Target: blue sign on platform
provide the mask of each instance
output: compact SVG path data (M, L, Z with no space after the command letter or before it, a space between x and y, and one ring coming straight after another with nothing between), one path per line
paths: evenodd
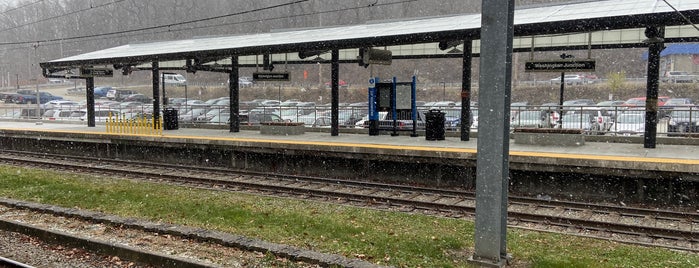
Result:
M368 98L368 114L369 120L379 120L378 108L377 99L377 90L376 85L379 80L379 78L378 77L374 77L369 79Z

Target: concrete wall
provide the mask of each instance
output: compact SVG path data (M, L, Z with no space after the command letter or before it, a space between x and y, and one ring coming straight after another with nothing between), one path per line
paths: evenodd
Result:
M475 154L454 153L443 151L388 150L369 148L325 148L321 150L311 145L293 144L284 145L216 140L162 139L158 137L112 136L61 133L41 134L29 131L5 131L0 136L0 149L87 156L96 158L137 160L157 165L163 163L228 168L247 171L255 171L373 181L458 189L473 189L475 185ZM579 200L602 200L632 202L636 200L659 202L690 204L699 200L699 179L695 177L698 173L672 163L667 166L653 166L646 163L630 166L610 161L546 158L522 156L511 156L510 161L512 194L574 199Z

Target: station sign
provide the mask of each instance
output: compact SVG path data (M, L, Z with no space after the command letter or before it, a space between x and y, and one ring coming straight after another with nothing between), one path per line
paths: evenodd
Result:
M109 68L80 68L80 72L81 76L92 77L113 77L113 69Z
M596 65L596 60L550 60L546 61L527 61L525 64L525 71L530 72L594 72Z
M253 80L258 81L289 81L290 79L290 74L287 72L257 72L253 73Z

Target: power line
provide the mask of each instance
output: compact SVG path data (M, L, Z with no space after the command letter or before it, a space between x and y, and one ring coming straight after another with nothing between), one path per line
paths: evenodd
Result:
M28 41L12 42L8 42L0 43L0 45L15 45L35 43L41 43L62 41L104 36L122 34L163 28L167 28L171 27L211 20L240 15L262 11L291 5L309 1L310 0L299 0L292 2L276 5L255 9L233 13L219 16L174 23L128 30L118 31L114 32L97 34L62 38L58 38L42 40ZM124 1L126 0L119 0Z
M17 45L43 43L57 42L61 41L83 39L88 39L112 35L131 33L148 30L153 30L163 28L168 28L174 26L178 26L198 22L255 12L308 1L309 0L302 0L289 3L257 9L208 18L157 26L148 27L137 29L98 34L60 38L42 40L26 41L0 43L0 45ZM285 19L322 14L361 9L367 8L400 4L419 1L420 0L404 0L400 1L379 4L375 3L363 6L329 10L278 17L270 18L265 18L265 20L272 20ZM259 18L251 20L213 25L200 26L180 29L170 29L163 31L161 31L124 35L124 37L129 36L150 35L154 34L175 32L217 27L234 25L255 22L260 22ZM63 44L72 43L77 41L71 42L63 42Z
M36 4L46 1L44 0L40 0L20 6L12 8L11 8L0 13L0 15L4 14L17 10L30 6Z
M699 31L699 27L696 25L688 18L678 10L666 0L663 0L663 2L664 2L670 7L677 13L687 22L697 30Z
M73 11L63 14L51 17L46 18L31 22L0 30L0 32L4 32L15 29L31 25L38 23L47 21L72 15L74 15L78 13L87 11L95 8L99 8L126 1L127 0L116 0L116 1L108 3L95 6L90 5L90 7Z

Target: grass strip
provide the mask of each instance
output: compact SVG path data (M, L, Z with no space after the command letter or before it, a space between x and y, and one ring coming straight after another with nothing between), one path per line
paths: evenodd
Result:
M9 198L96 211L127 217L132 217L217 230L329 253L364 259L378 264L402 267L467 267L466 259L472 254L474 222L397 212L381 211L338 205L259 196L241 193L211 191L154 183L33 170L14 167L0 166L0 196ZM508 252L516 258L513 267L699 267L699 255L665 249L626 245L602 240L513 229L508 229Z

